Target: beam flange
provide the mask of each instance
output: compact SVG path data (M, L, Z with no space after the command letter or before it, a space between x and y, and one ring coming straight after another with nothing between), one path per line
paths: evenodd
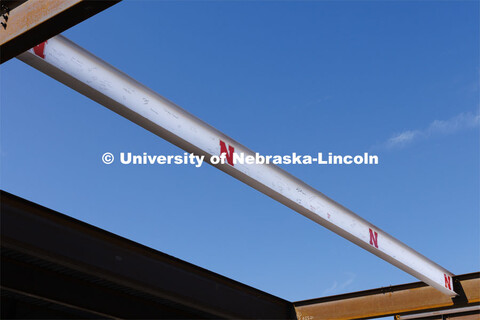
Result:
M478 314L480 314L480 305L475 305L468 307L436 311L418 314L413 314L404 316L400 316L396 317L396 320L406 320L427 319L431 319L434 317L437 319L444 319L444 317L450 319L461 319L463 320L472 319L478 320ZM476 317L467 317L474 315Z
M102 11L120 1L116 0L90 1L86 0L30 0L10 9L8 1L2 2L3 7L8 8L10 13L5 13L6 19L2 15L2 26L0 26L0 64L12 58L34 46L54 36ZM11 4L16 5L16 1Z

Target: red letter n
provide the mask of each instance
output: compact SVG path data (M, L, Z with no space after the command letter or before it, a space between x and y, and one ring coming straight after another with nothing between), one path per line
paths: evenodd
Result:
M224 141L220 140L220 155L225 154L228 164L231 164L229 165L234 166L233 158L234 150L234 146L233 148L230 144L228 147L228 152L226 145Z
M370 245L372 245L378 248L378 233L369 228L370 240Z
M44 59L45 57L44 53L45 45L47 41L45 41L38 45L33 48L35 54L40 57Z
M451 277L445 274L444 275L445 283L445 287L450 290L452 290L451 283Z

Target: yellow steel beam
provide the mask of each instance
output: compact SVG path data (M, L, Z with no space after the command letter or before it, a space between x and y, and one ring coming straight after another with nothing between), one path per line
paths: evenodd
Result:
M88 0L29 0L12 9L8 9L9 1L2 1L2 9L3 15L1 16L2 24L0 27L0 62L2 63L29 49L34 46L56 35L120 1L121 0L104 0L100 1Z
M462 307L480 303L480 273L473 273L459 276L455 278L461 285L464 294L459 298L452 299L429 286L421 282L371 290L317 299L295 302L294 305L298 320L339 319L361 319L405 314L413 312L438 310L443 308Z

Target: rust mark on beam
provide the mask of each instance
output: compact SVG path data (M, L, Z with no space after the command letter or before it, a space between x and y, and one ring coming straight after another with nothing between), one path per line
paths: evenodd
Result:
M106 0L102 1L82 0L29 0L10 10L5 27L0 28L0 63L7 61L17 55L50 38L81 22L119 2L121 0ZM1 3L8 7L8 2Z

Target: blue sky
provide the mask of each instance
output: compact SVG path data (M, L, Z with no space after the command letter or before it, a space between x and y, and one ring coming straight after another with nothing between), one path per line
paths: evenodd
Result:
M480 270L479 69L479 3L474 1L373 2L213 1L125 1L63 33L67 37L250 148L263 154L335 152L340 154L375 153L381 158L378 166L284 166L285 169L456 274ZM103 152L125 152L157 154L184 154L178 148L15 59L1 66L1 188L7 191L197 265L292 301L417 281L409 275L211 166L125 166L117 163L107 166L100 161Z

